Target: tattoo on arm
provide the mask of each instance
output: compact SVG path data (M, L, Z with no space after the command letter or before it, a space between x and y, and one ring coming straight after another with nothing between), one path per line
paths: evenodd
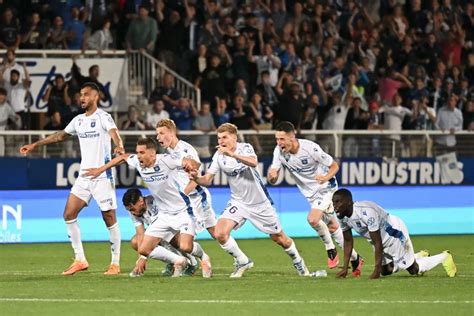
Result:
M37 146L47 145L48 144L60 142L71 136L71 135L67 133L63 130L56 132L55 133L50 135L45 138L40 140L37 142L36 143Z

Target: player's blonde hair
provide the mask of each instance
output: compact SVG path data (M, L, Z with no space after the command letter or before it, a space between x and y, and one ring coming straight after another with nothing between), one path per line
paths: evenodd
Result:
M237 135L237 134L238 129L237 126L231 123L225 123L221 125L217 128L217 133L219 133L228 132L228 133Z
M156 128L163 127L165 127L172 131L176 133L177 129L175 124L173 120L169 119L162 119L157 123Z

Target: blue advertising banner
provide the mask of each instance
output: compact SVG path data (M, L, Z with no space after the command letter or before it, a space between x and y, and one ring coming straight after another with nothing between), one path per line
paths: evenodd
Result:
M355 200L370 200L376 202L389 212L402 218L412 235L421 234L474 234L474 186L401 186L397 187L379 186L358 186L351 188ZM0 191L0 243L63 242L68 241L62 214L69 190L8 190ZM309 204L296 187L270 187L269 190L284 229L287 234L294 237L312 237L316 234L306 221ZM82 239L86 241L106 241L110 237L94 200L79 215ZM229 188L210 188L215 211L218 216L226 205L230 195ZM128 213L123 206L119 204L118 218L124 240L129 240L135 232ZM248 223L232 234L236 238L258 238L267 236ZM117 199L119 202L126 189L117 189ZM210 238L208 232L201 232L198 238Z
M337 175L339 185L343 186L374 185L389 185L393 186L418 185L474 185L474 158L458 158L452 153L435 158L402 159L396 160L370 159L344 159L339 161L340 169ZM51 189L70 188L79 174L80 161L76 159L64 159L12 158L0 158L0 167L1 173L5 180L0 182L0 190ZM134 170L130 170L126 164L116 167L115 176L117 187L128 187L141 184L140 179ZM277 186L293 186L295 183L289 171L283 169L277 182ZM271 163L271 158L262 158L258 167L265 179ZM218 174L214 179L213 186L227 186L227 179L224 174ZM204 170L208 167L209 162L206 162Z

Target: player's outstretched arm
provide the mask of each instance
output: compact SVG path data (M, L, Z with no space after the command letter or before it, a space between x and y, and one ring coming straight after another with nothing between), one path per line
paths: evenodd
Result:
M352 251L353 247L353 237L351 229L350 229L343 231L344 241L344 258L343 267L341 271L337 273L336 277L340 278L344 278L347 276L348 272L349 264Z
M322 184L328 181L335 176L339 169L339 166L337 162L335 161L333 161L326 175L318 175L314 178Z
M29 144L25 145L20 148L20 154L25 155L32 151L37 147L38 147L49 144L60 142L71 136L71 135L67 133L63 130L56 132L53 134L49 135L45 138L31 144Z
M85 169L86 172L81 175L84 177L90 177L95 178L107 170L113 167L123 163L126 162L130 154L123 154L121 155L116 157L110 161L108 163L97 168L93 168Z
M114 128L109 131L109 135L110 135L115 145L114 154L119 155L125 154L125 150L124 148L123 141L119 133L118 129Z
M187 171L198 170L201 164L197 161L189 158L183 158L183 162L182 165L183 169ZM187 195L193 191L196 187L198 184L194 181L191 178L189 182L184 189L184 193Z
M249 156L243 155L238 155L234 152L231 151L228 147L216 146L218 152L224 155L228 156L237 160L248 166L252 167L256 167L258 165L258 161L257 157L253 155Z
M382 269L382 259L383 249L382 240L380 232L380 230L378 230L373 232L369 232L371 240L372 240L374 248L374 253L375 259L374 266L374 270L370 277L370 279L375 279L380 278L380 276Z
M208 173L207 173L203 176L199 176L199 171L197 170L192 170L188 172L189 174L190 179L197 183L199 185L204 186L208 186L212 184L212 181L214 177L214 174Z
M267 179L270 184L275 184L278 179L280 170L275 168L270 168L268 172Z

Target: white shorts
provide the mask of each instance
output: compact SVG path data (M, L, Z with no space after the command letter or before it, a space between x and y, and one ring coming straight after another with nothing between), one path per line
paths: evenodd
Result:
M409 236L407 227L401 219L392 215L390 215L389 225L386 225L383 229L390 235L395 235L383 244L383 251L382 266L393 262L396 267L396 271L401 269L405 270L411 266L414 262L415 258L413 246Z
M71 190L71 193L85 202L86 202L88 205L92 196L102 211L106 211L113 210L117 209L115 187L111 180L106 178L96 179L89 179L82 177L78 177L75 182Z
M191 235L195 237L195 231L194 222L190 215L185 212L181 212L181 213L174 215L163 213L159 213L155 221L151 225L146 228L145 235L159 238L169 243L173 237L178 233Z
M312 197L308 199L309 204L310 202L311 209L316 209L320 210L325 211L329 208L332 207L332 198L333 194L337 191L338 187L336 182L334 181L336 180L332 180L327 183L327 185L322 188L317 190L317 191Z
M204 193L196 194L190 197L192 204L195 217L195 224L196 234L206 229L216 226L217 220L214 210L212 207L212 201L210 196L209 191L205 190Z
M267 234L276 234L280 233L282 229L275 209L270 202L266 202L256 205L249 206L235 201L230 201L222 213L220 217L232 220L238 224L234 229L236 230L242 226L247 219L260 231Z

